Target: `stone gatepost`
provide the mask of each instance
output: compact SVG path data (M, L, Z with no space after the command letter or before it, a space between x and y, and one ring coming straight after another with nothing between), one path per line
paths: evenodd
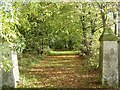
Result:
M6 72L4 68L6 67L3 67L2 70L2 84L0 85L7 87L11 87L16 88L17 85L19 81L19 76L18 63L17 56L17 52L12 50L12 46L11 48L8 43L1 43L0 45L0 49L5 49L4 52L0 51L1 53L2 58L0 59L4 61L4 60L8 60L11 62L9 63L4 63L5 64L9 64L12 66L9 68L10 70ZM4 55L6 59L3 59L3 57ZM3 63L1 64L3 65Z
M100 39L100 60L99 64L100 74L100 80L103 86L105 85L109 86L114 87L118 86L119 82L119 78L117 77L119 77L118 72L118 47L117 38L113 32L112 32L111 28L107 28L104 32L103 30L103 33L100 38L99 41Z
M118 10L118 16L117 20L118 30L118 56L119 68L119 83L120 81L120 3L119 1L117 6ZM119 85L120 87L120 84Z

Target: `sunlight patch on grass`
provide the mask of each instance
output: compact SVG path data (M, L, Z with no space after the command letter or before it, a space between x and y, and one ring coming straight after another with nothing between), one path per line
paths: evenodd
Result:
M49 55L75 55L79 54L79 51L51 51L50 50Z

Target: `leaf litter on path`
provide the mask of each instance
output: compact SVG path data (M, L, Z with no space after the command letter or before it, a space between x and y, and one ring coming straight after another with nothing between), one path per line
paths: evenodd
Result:
M43 87L48 88L46 87L53 88L99 88L100 86L98 82L98 75L97 71L87 72L89 70L85 70L84 63L83 65L84 60L83 60L76 55L68 56L70 55L65 55L63 56L49 56L45 59L39 62L39 64L33 67L32 67L28 70L26 70L28 73L30 79L33 78L35 78L35 81L30 81L31 85L29 87L33 87L31 86L32 85L37 88L41 88Z

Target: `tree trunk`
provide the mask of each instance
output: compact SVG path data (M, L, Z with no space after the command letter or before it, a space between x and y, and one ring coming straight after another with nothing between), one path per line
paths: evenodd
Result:
M86 32L87 30L86 26L84 22L85 22L85 16L82 16L81 19L82 26L83 34L83 43L84 47L82 51L84 54L89 55L90 53L89 48L89 44L87 40L87 36Z

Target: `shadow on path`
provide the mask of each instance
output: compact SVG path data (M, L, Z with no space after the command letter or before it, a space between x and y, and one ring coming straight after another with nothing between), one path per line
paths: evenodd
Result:
M28 71L30 77L34 77L34 80L31 82L29 83L32 83L35 88L43 88L41 87L50 88L97 88L95 87L99 88L99 85L97 79L98 81L98 76L97 72L89 72L85 70L84 64L84 60L77 55L66 55L62 56L49 56L45 59L41 61L40 61L38 65L33 67L29 70ZM32 87L31 85L30 87Z

